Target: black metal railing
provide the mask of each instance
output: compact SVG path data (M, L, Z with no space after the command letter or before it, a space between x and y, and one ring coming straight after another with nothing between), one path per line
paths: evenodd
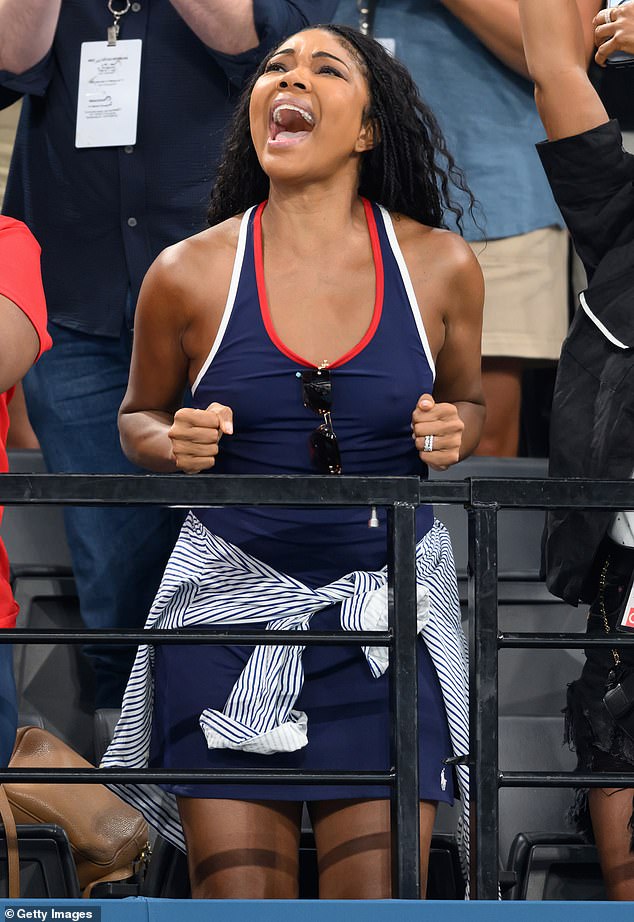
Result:
M392 767L388 772L214 771L125 770L54 770L0 769L0 781L105 782L220 781L288 783L299 781L330 784L353 780L361 785L384 784L392 787L393 895L414 900L420 893L419 859L416 659L415 510L420 503L463 504L468 510L469 548L468 587L471 701L470 714L471 753L471 897L497 900L499 871L499 827L498 794L500 786L602 786L617 783L622 776L596 776L562 772L500 772L498 762L498 705L497 662L499 649L509 647L581 647L611 644L608 638L589 639L580 634L498 633L497 515L501 508L549 509L582 507L613 510L634 508L634 482L480 478L457 481L422 482L415 478L349 477L270 477L199 475L195 478L180 476L7 474L0 476L0 505L166 505L199 508L212 505L383 506L388 508L388 573L389 631L356 633L311 632L299 638L294 632L259 633L222 630L190 631L126 631L9 630L0 632L0 642L43 643L57 642L160 643L278 643L367 644L390 646L395 667L389 671L393 713ZM619 645L634 644L634 636L619 638Z
M109 783L144 782L202 783L217 782L285 784L289 783L338 784L350 782L361 785L385 784L391 787L392 891L399 898L416 899L420 895L418 781L417 743L418 731L416 648L415 513L421 499L418 478L200 476L194 479L185 476L43 475L6 475L0 476L0 505L166 505L202 508L209 505L342 506L379 506L388 508L388 632L313 632L307 633L220 629L164 631L103 630L85 631L52 631L8 630L0 633L0 642L45 643L55 642L162 643L324 644L388 646L399 668L390 670L390 691L392 712L391 769L384 772L276 770L111 770L54 770L0 769L0 781Z
M499 812L498 793L500 787L600 787L623 784L624 774L584 774L573 772L538 772L500 771L498 743L498 650L505 648L584 648L594 645L615 645L608 637L587 637L581 633L499 633L498 625L497 515L501 508L529 509L586 508L618 510L634 508L634 481L613 481L570 479L474 479L470 480L470 501L468 505L469 541L470 682L471 686L470 722L472 823L471 894L474 899L496 900L499 892ZM619 636L619 645L634 645L634 635Z

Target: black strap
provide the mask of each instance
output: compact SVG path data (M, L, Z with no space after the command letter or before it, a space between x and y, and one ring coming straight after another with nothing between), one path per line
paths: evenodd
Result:
M372 38L374 34L374 24L376 9L378 5L378 0L357 0L357 8L359 12L359 31Z
M11 900L20 898L20 877L18 843L16 826L12 811L3 785L0 785L0 815L5 832L8 878L8 896Z

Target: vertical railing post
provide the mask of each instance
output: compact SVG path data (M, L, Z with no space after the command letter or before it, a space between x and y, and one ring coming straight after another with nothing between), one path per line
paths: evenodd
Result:
M470 722L471 779L470 884L472 899L498 900L499 860L498 729L497 564L497 505L471 505L468 510L469 576Z
M391 733L391 753L396 776L391 802L392 893L394 898L420 899L420 839L419 816L417 658L415 547L416 539L415 505L397 503L388 509L388 616L394 639L390 655L390 686L392 722Z

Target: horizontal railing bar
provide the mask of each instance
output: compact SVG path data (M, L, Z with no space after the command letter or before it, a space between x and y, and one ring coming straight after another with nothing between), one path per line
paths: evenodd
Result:
M0 783L97 783L101 784L128 783L209 783L236 782L249 784L262 783L280 784L285 783L336 784L353 782L362 785L393 785L395 778L394 771L379 772L375 771L358 772L352 771L307 771L300 769L231 769L219 770L203 769L189 770L153 769L69 768L65 769L3 768L0 772Z
M37 564L11 564L10 575L12 580L66 580L73 579L74 573L72 567L53 564L49 565Z
M417 504L420 500L421 486L418 477L288 476L268 476L199 474L195 477L183 475L30 474L3 474L0 478L0 505L42 504L47 505L164 505L199 508L217 505L250 505L305 506L325 504L343 506L374 505L390 505L401 502ZM469 496L468 482L453 484L430 483L424 489L425 502L431 502L446 496L445 501L467 501Z
M194 478L182 475L39 474L3 474L0 478L0 505L37 504L70 505L174 505L188 508L215 505L320 505L324 503L343 506L366 505L391 505L396 502L450 504L454 503L493 504L507 508L571 508L581 506L589 508L621 509L634 507L634 482L584 479L492 478L470 478L460 481L422 481L415 477L296 476L290 475L228 475L202 474Z
M501 632L498 636L498 645L500 649L511 648L556 649L561 648L580 649L592 646L598 646L617 647L634 645L634 633L615 633L608 635L587 635L580 633L547 633Z
M553 478L470 478L460 481L424 481L414 477L257 475L230 475L200 474L194 478L184 475L40 474L1 474L0 479L0 505L42 504L47 505L167 505L193 508L217 505L293 505L306 506L326 504L337 506L380 505L388 506L395 503L494 504L504 508L575 508L634 509L634 480L621 481Z
M592 774L588 773L566 772L532 772L500 771L498 777L498 786L503 787L594 787L602 788L609 787L634 787L634 769L631 773L623 772L600 772ZM631 785L627 785L627 778L631 779Z
M60 629L33 630L29 629L1 629L0 634L0 643L18 643L47 644L53 641L71 644L99 643L152 644L163 644L167 643L186 644L191 643L276 646L280 645L299 646L310 645L339 646L355 645L390 646L393 642L392 632L362 631L265 631L229 630L225 628L203 630L180 629L172 630L84 630Z
M550 479L522 478L470 478L471 490L471 503L479 505L495 504L505 508L573 508L630 509L634 508L634 480L619 481L603 480L554 478Z

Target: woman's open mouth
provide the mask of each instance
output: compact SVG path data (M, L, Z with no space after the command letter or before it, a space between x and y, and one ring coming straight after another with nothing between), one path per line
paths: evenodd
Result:
M306 138L312 131L315 125L315 118L311 110L305 105L290 101L280 99L275 102L271 110L269 129L269 146L283 147L298 143Z

